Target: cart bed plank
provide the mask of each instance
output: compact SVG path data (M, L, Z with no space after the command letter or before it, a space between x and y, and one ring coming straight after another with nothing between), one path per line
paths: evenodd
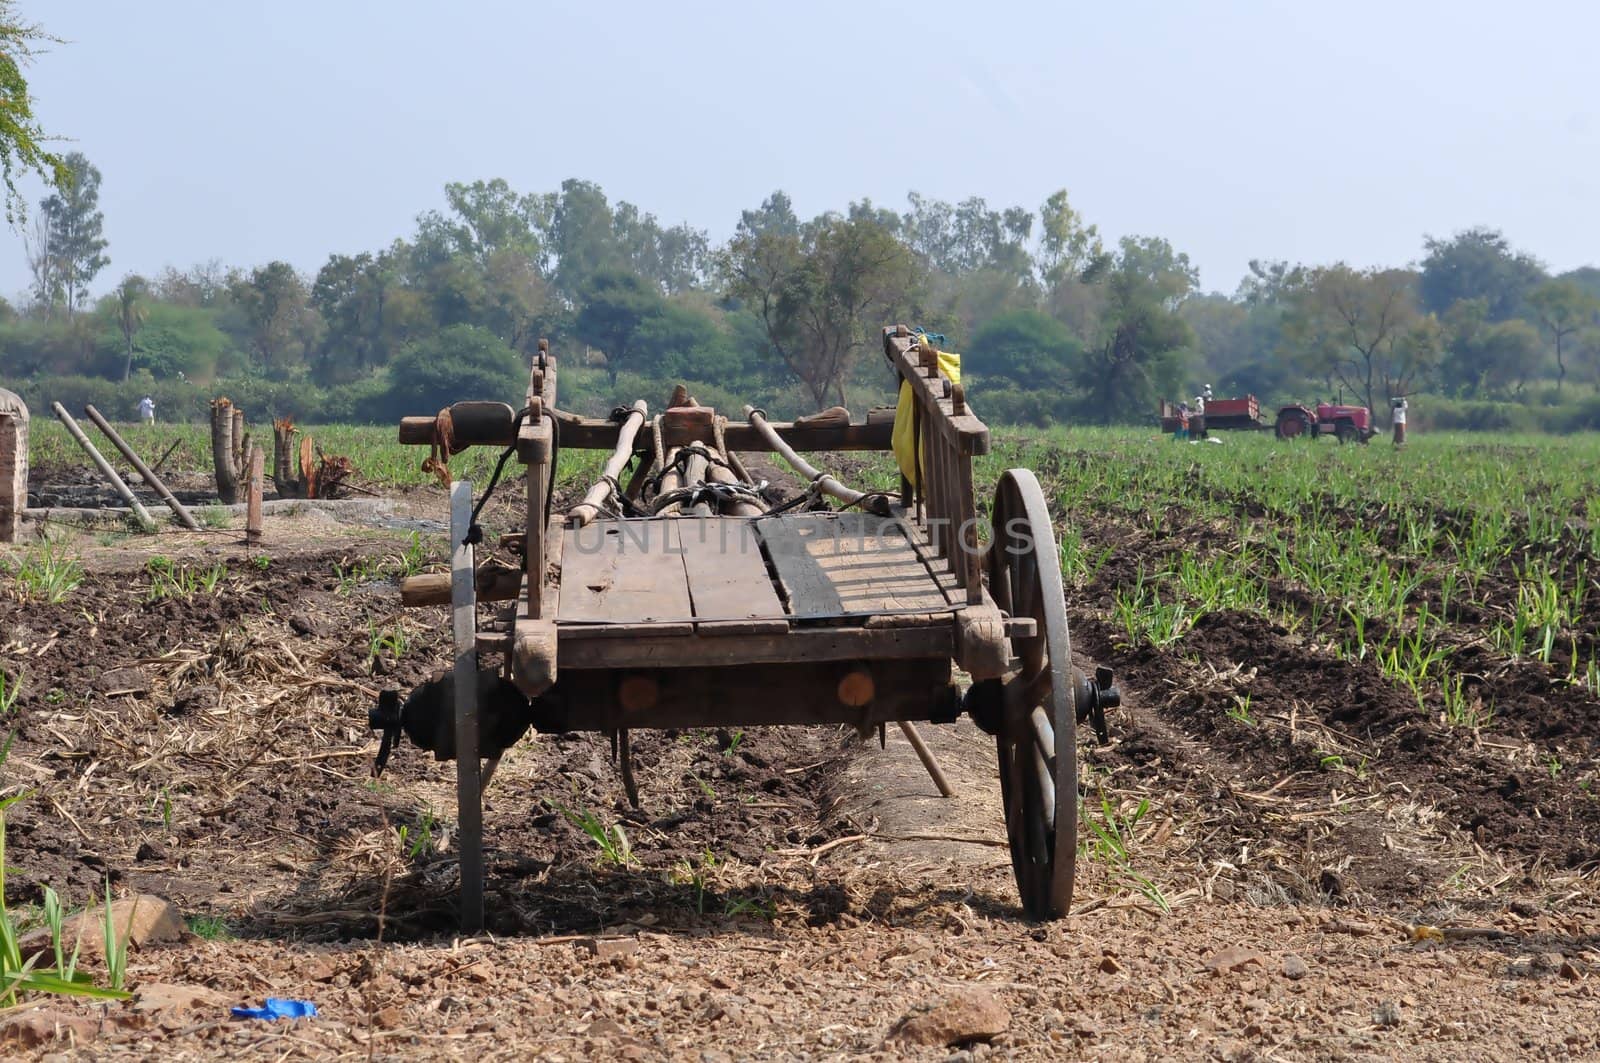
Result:
M786 627L784 607L778 598L761 552L760 539L748 520L697 520L685 522L677 529L694 614L701 623L702 634L748 632L747 621L772 621L767 630L783 631Z
M940 613L951 609L952 601L906 536L906 523L862 513L788 515L757 522L757 527L787 599L790 613L797 616L852 615L883 613Z
M624 530L620 521L598 521L582 529L567 529L564 533L558 619L562 624L605 625L656 624L693 621L694 612L677 529L672 521L633 522Z

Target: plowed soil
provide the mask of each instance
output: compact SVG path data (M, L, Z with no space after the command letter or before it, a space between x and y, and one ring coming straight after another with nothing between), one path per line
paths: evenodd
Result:
M380 688L409 688L450 660L444 609L400 611L394 581L409 566L406 521L442 521L443 492L413 491L379 522L363 509L273 517L264 546L246 550L236 529L149 539L55 528L86 570L81 584L55 606L0 591L0 666L22 689L0 730L15 733L0 774L0 795L29 794L8 810L5 897L14 917L33 921L46 884L80 905L103 892L160 894L179 905L194 932L187 940L137 949L128 975L145 1007L33 999L0 1017L0 1053L159 1057L798 1058L1584 1058L1596 1054L1596 868L1600 861L1596 702L1531 666L1482 657L1474 672L1499 709L1492 729L1452 728L1368 662L1339 659L1317 637L1238 612L1213 612L1172 645L1130 649L1112 620L1109 600L1145 556L1203 545L1202 527L1161 533L1102 518L1082 528L1086 541L1114 548L1106 565L1067 597L1076 655L1115 666L1124 696L1107 746L1084 745L1086 817L1123 832L1127 858L1112 857L1086 832L1074 914L1057 924L1030 925L1016 909L989 741L970 724L924 729L959 791L940 800L906 743L891 731L886 748L831 729L688 730L634 735L642 808L630 808L604 737L530 736L507 754L488 794L489 932L455 937L454 770L406 744L376 780L366 714ZM976 989L1009 1012L1000 1033L929 1046L897 1039L900 1018ZM207 987L240 1004L275 995L315 1001L320 1018L272 1024L230 1020L223 1007L150 1004L154 983ZM161 597L148 561L159 552L176 570L221 571L215 587ZM42 1012L88 1020L59 1037L24 1032ZM514 499L495 508L492 532L516 525Z

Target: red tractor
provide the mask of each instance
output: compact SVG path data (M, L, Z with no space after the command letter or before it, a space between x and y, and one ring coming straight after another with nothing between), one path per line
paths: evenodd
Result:
M1323 402L1313 409L1297 404L1281 407L1275 423L1275 432L1278 439L1293 439L1303 435L1313 440L1319 435L1334 435L1341 443L1356 442L1366 444L1376 433L1370 409L1359 406L1338 405Z

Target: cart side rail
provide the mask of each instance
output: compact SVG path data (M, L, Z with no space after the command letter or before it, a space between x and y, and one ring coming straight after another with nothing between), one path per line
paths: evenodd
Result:
M926 527L933 550L960 582L969 606L982 605L984 596L971 456L988 452L988 428L966 407L964 388L941 370L937 349L901 324L883 329L885 355L912 396L912 452L920 455L915 478L902 475L902 502Z

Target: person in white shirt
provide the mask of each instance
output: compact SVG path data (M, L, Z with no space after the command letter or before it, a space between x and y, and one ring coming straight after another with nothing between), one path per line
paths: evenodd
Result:
M155 408L153 400L149 395L145 395L138 403L138 411L141 422L147 424L155 424Z

